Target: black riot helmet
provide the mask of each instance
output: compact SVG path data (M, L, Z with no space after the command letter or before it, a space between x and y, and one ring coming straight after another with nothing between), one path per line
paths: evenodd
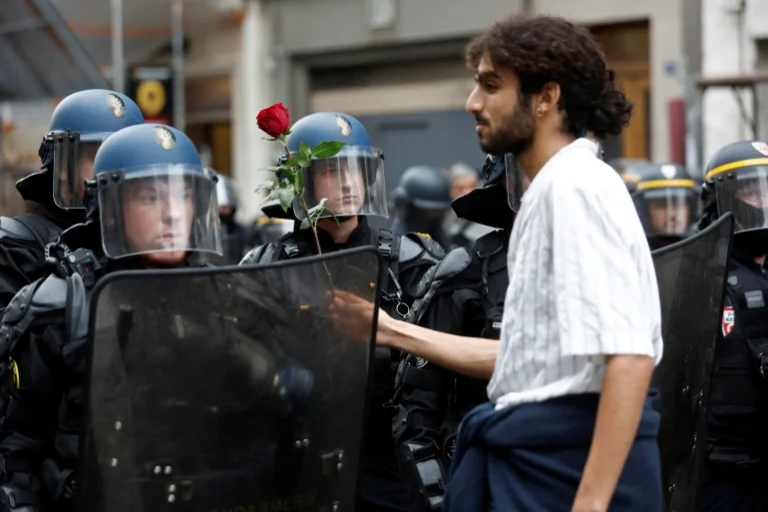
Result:
M506 173L505 166L505 160L504 156L487 155L481 174L484 183L483 187L474 190L454 200L452 204L453 209L458 217L480 224L497 228L505 228L510 227L514 217L514 212L509 205L504 179Z
M446 173L440 168L428 166L414 166L404 172L392 195L392 201L396 210L396 217L392 227L393 232L400 235L410 232L418 232L427 234L440 243L445 243L444 223L446 214L451 204L451 182Z
M451 205L451 183L445 172L441 169L429 166L414 166L405 171L393 193L393 202L398 208L410 205L421 210L436 210L446 211Z
M632 171L638 168L642 168L648 165L652 165L652 161L644 159L622 158L616 158L607 163L614 168L621 177L631 195L634 193L637 184L640 180L640 176L638 172L634 172Z
M733 212L735 223L735 235L734 240L737 247L756 256L768 254L768 143L759 141L741 141L727 145L716 152L707 165L702 193L703 215L699 225L700 229L710 224L713 220L727 212Z
M696 215L697 194L694 181L683 166L676 164L658 164L649 162L636 164L629 168L622 176L625 182L634 189L632 196L635 207L648 239L655 245L661 246L681 240L689 234L690 225Z

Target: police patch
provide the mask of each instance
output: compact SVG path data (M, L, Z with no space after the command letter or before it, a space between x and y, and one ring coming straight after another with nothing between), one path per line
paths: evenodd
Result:
M351 123L347 119L340 115L336 115L335 120L337 127L339 127L340 131L343 136L349 136L352 130Z
M752 145L757 151L766 156L768 156L768 143L762 142L753 142Z
M126 110L126 106L123 100L118 96L114 94L108 94L106 99L107 107L113 114L116 117L121 118L125 116Z
M661 173L665 178L670 179L674 178L676 176L677 172L677 168L673 165L662 165L661 168Z
M170 150L174 148L176 144L176 140L174 135L171 131L164 127L156 127L155 131L157 140L161 147L166 150Z
M729 335L735 326L735 314L733 306L727 306L723 308L722 325L722 332L724 337Z

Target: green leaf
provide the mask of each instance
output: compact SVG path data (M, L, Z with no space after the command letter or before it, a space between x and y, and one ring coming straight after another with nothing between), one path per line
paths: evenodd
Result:
M254 192L259 193L263 191L272 191L276 185L275 181L267 180L257 185L257 186Z
M272 167L261 168L257 170L262 171L267 171L275 173L278 173L283 168L280 166L270 166Z
M305 219L301 222L300 227L300 229L307 229L311 226L310 225L309 219Z
M291 169L297 166L298 165L299 155L294 155L285 162L282 165L283 168L291 168Z
M323 159L330 158L338 154L341 149L347 144L343 142L333 141L325 141L315 146L311 149L312 157L318 159Z
M308 210L308 217L312 219L316 219L320 217L325 209L325 204L328 198L322 198L315 206Z
M282 184L277 190L277 198L286 213L291 206L293 199L295 196L294 189L286 184Z
M309 166L311 162L312 156L312 151L309 145L305 142L301 142L298 154L298 164L301 168L305 168Z

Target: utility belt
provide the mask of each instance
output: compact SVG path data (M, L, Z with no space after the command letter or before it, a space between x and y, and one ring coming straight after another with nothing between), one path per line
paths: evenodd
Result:
M708 465L713 468L732 470L742 470L747 471L766 467L764 450L757 448L748 448L738 447L734 448L719 446L708 443L705 451L705 455Z

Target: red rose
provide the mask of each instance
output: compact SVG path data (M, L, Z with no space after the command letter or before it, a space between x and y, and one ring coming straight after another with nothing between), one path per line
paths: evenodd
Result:
M267 134L274 138L279 136L289 130L291 124L289 111L282 102L264 109L259 112L256 119L258 127Z

